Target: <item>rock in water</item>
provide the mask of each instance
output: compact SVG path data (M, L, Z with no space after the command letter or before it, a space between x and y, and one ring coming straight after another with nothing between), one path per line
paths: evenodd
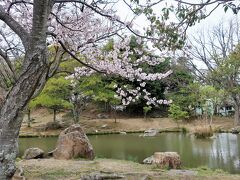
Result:
M42 149L38 148L30 148L26 150L25 151L23 157L23 159L32 159L43 158L44 154L44 151Z
M57 143L56 149L53 153L54 158L57 159L63 159L82 158L90 159L90 160L94 159L94 153L93 148L89 141L89 140L83 130L80 126L80 125L75 124L64 130L64 131L60 133Z
M238 126L233 128L232 127L231 132L233 134L239 134L240 130L240 126Z
M147 158L143 160L143 163L146 164L156 164L158 167L163 168L178 169L180 168L181 162L179 154L175 152L155 152L154 155Z
M120 134L125 135L128 133L124 131L121 131Z
M149 137L156 136L158 134L159 130L155 129L149 129L145 131L144 132L143 137Z

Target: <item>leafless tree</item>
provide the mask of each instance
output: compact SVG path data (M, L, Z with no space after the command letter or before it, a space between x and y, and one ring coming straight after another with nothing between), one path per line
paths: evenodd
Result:
M236 76L232 76L222 73L222 74L218 72L221 67L228 61L229 57L235 50L240 41L240 28L238 18L233 19L226 23L223 22L212 28L207 31L203 31L199 34L193 37L190 37L187 47L184 52L188 54L189 58L188 65L194 69L193 73L198 77L198 79L204 83L209 84L227 91L235 106L235 125L240 125L239 110L239 104L240 104L238 92L230 90L240 85L237 81L236 75L239 76L239 72L234 73Z

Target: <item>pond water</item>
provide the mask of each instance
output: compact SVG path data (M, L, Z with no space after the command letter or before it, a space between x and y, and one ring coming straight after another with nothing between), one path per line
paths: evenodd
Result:
M236 135L228 133L216 134L216 139L197 139L192 136L180 133L162 133L155 137L139 137L139 134L134 134L122 135L118 134L112 135L98 135L88 136L94 148L97 157L105 158L122 159L140 162L147 157L158 151L175 151L179 153L184 167L190 168L204 166L214 169L220 168L231 173L240 173L240 135ZM22 156L25 149L32 147L39 147L47 152L54 149L57 139L56 137L49 137L47 138L20 138L20 156Z

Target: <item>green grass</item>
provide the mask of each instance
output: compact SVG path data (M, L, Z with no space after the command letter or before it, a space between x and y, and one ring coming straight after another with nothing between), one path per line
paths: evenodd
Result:
M208 176L223 175L230 175L229 173L221 169L216 169L214 170L209 168L205 166L201 166L197 168L195 168L191 169L198 172L198 174L196 175L201 176Z

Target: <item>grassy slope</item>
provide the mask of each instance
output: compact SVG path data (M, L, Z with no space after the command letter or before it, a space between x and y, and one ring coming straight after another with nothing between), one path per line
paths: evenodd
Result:
M216 179L223 180L221 179L230 180L235 180L240 179L240 175L231 175L218 170L219 171L214 171L204 168L200 168L193 170L197 172L197 175L186 175L188 174L181 175L177 175L170 172L172 171L158 169L152 165L145 165L132 162L128 161L107 159L97 159L93 161L73 160L63 160L45 159L37 160L31 160L21 161L17 163L19 166L23 167L25 174L26 178L30 180L46 180L44 179L53 180L76 180L81 178L81 176L88 174L101 173L109 175L114 173L126 177L123 179L141 179L144 177L148 177L148 179L185 179L193 180L198 179Z

